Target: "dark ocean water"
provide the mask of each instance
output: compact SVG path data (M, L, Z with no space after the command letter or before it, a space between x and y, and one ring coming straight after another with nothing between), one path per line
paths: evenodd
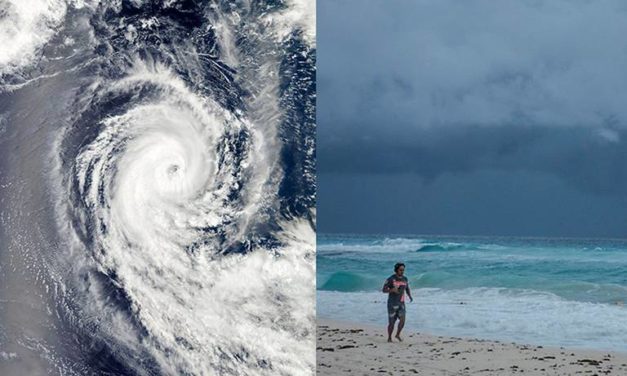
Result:
M319 235L317 261L318 316L377 324L385 323L385 295L380 292L385 279L393 273L393 265L400 261L406 263L406 273L416 302L408 306L408 324L411 328L440 334L486 338L550 345L627 351L627 248L626 240L470 237Z
M0 374L129 375L313 374L315 356L314 347L315 101L315 2L290 0L247 1L137 0L105 1L88 0L0 0ZM299 269L299 278L285 284L285 270Z

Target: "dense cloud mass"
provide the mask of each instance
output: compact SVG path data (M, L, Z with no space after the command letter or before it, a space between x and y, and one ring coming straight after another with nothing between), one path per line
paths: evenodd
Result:
M564 188L582 193L584 200L594 196L627 197L627 145L627 46L624 41L627 30L627 3L613 0L590 1L570 0L478 1L418 0L414 1L319 1L318 156L321 193L340 183L331 176L355 174L397 176L414 173L423 184L430 184L445 176L457 175L458 183L476 187L480 179L476 176L485 171L500 171L515 180L530 176L547 176L560 182ZM320 198L320 224L324 226L325 204ZM538 189L545 183L543 179L533 180Z
M584 191L597 194L627 194L627 145L619 140L627 138L627 132L622 130L606 134L593 129L519 126L493 128L474 126L442 129L408 130L399 135L388 129L378 129L369 132L369 136L350 139L347 131L343 137L328 140L319 148L319 165L324 167L324 172L344 174L357 173L391 174L398 173L415 173L430 181L444 173L459 173L484 169L534 171L554 174Z
M381 126L401 122L417 127L475 124L499 126L525 124L552 126L621 126L627 124L626 87L627 50L623 41L627 32L627 5L620 1L561 1L458 1L368 2L367 6L354 6L353 2L320 2L320 43L327 47L320 53L322 104L332 107L321 113L321 120L340 122L368 119L379 121Z

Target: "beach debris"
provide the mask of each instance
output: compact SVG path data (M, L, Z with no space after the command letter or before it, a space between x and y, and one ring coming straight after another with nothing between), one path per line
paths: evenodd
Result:
M590 359L581 359L576 361L581 364L586 363L590 365L598 366L603 362L601 361Z
M340 349L355 348L359 346L351 345L340 345L342 346L338 346L337 349Z

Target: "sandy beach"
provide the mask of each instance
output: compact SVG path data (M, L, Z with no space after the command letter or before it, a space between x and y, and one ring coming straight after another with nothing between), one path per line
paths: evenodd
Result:
M627 375L627 353L603 352L588 350L547 347L476 339L436 336L429 335L409 330L403 333L403 342L388 343L384 327L378 328L365 325L319 319L317 337L317 375L480 375L484 376L495 375Z

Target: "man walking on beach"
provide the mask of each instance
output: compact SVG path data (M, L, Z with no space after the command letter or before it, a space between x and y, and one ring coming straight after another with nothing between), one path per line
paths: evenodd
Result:
M388 293L388 300L387 304L388 312L388 342L392 342L392 335L394 330L394 326L397 319L399 320L396 337L400 341L402 341L400 334L404 326L405 320L405 291L409 297L411 302L413 302L407 278L404 275L405 265L402 263L397 263L394 267L395 273L386 280L382 290L384 293Z

